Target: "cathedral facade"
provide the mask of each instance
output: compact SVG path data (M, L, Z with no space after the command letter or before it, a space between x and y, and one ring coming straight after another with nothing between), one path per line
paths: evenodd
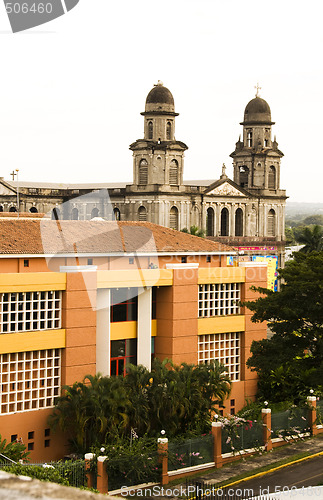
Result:
M284 245L286 192L280 188L280 167L283 154L278 148L277 140L272 138L272 128L271 111L268 103L257 95L246 106L242 125L243 133L230 156L233 160L233 180L228 177L224 165L219 179L206 181L184 181L184 153L188 148L186 144L175 139L175 122L176 116L173 94L159 81L147 95L143 116L144 124L144 137L129 145L133 155L133 183L67 184L32 183L0 180L0 212L17 212L17 189L19 189L19 212L50 213L52 218L85 220L96 217L113 218L119 220L148 221L178 230L195 226L205 231L206 236L215 240L233 244L242 250L280 255L279 265L283 264L282 258Z

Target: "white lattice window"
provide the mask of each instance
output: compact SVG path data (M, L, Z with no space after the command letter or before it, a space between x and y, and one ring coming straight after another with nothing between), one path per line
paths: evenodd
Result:
M0 293L0 333L11 333L15 332L61 328L61 307L62 291L44 291L40 292Z
M55 398L59 397L60 391L61 365L61 349L48 349L35 351L5 354L0 355L1 380L0 407L1 414L52 407L55 403Z
M232 381L236 381L240 379L240 346L241 336L240 332L236 332L232 333L210 334L199 336L198 344L198 363L207 363L213 360L217 360L227 368Z
M199 317L208 317L222 315L240 314L240 310L239 303L241 291L241 287L240 283L229 283L225 284L209 284L199 285Z

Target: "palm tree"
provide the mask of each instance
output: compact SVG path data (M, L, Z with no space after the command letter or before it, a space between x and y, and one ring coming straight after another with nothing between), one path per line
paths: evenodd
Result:
M196 236L204 238L205 234L205 230L201 229L197 226L196 225L192 225L189 230L186 228L184 228L180 231L182 232Z
M302 232L297 238L298 242L304 245L300 250L300 252L305 253L309 253L313 251L319 251L323 250L323 229L320 225L316 225L311 228L310 226L305 227Z

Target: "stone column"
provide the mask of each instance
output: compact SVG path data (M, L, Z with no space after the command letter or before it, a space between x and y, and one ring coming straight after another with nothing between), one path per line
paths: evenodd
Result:
M217 468L221 468L222 466L222 426L220 422L212 422L213 447L213 459L215 463L215 467Z
M108 475L106 469L105 463L104 463L107 458L107 456L99 456L97 460L97 489L101 494L105 494L108 493Z
M168 439L166 438L158 438L158 446L157 450L159 457L159 461L162 465L162 473L161 484L164 485L168 484L169 480L168 473Z
M106 376L110 375L110 304L111 300L110 295L110 289L97 289L97 317L96 340L96 372Z
M307 399L307 401L310 406L310 427L311 431L310 431L312 436L318 434L318 431L316 423L316 417L317 419L316 410L316 397L314 396L308 396Z
M146 289L138 289L138 308L137 331L137 352L138 356L137 360L138 364L143 364L150 372L151 368L151 329L152 307L152 288L150 287Z
M271 430L271 409L267 408L263 408L262 411L263 431L263 439L266 451L270 451L272 449Z

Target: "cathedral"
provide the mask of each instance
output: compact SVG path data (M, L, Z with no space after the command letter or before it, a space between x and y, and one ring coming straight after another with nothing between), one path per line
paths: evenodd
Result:
M280 165L283 154L278 147L276 138L272 139L272 126L271 111L267 102L257 94L246 106L242 123L243 133L230 156L233 161L233 180L229 178L224 165L219 180L184 181L184 154L188 146L174 137L176 116L173 94L159 81L148 93L144 110L141 114L144 121L144 137L129 145L133 155L133 183L74 184L6 181L0 177L0 212L21 212L41 213L56 219L86 220L97 217L128 221L147 221L178 230L195 226L203 230L208 238L237 246L241 252L278 255L278 266L283 266L286 191L280 188Z

